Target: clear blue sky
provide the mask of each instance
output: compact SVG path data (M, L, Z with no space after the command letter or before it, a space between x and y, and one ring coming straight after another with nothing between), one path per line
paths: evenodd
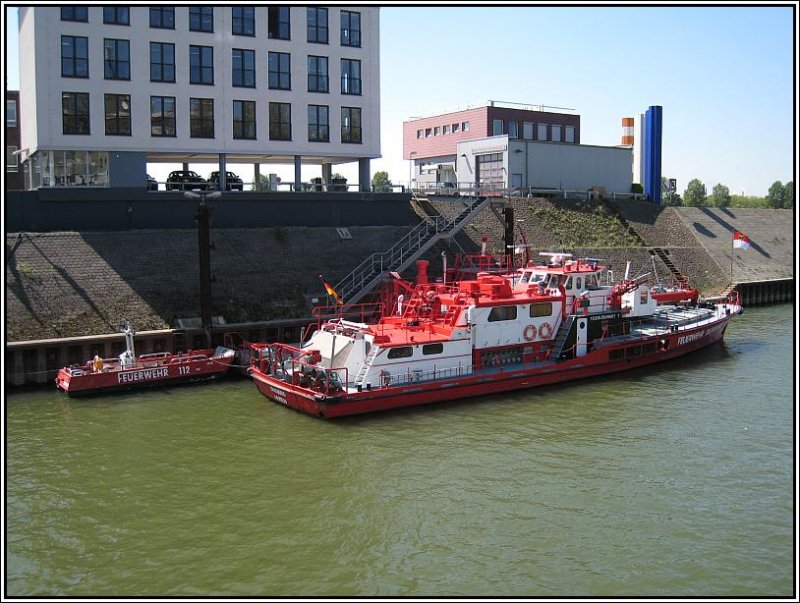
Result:
M794 97L793 12L791 7L692 6L680 7L475 7L467 5L455 7L398 6L381 8L381 143L383 158L372 162L372 171L385 170L397 184L408 180L408 162L402 159L402 122L413 116L434 114L471 104L483 104L488 99L575 108L581 116L581 141L586 144L613 145L620 143L621 117L639 115L651 105L663 105L664 137L662 174L678 180L679 193L693 177L702 180L709 193L716 183L726 184L732 193L763 196L772 182L793 180L796 106ZM19 88L16 9L7 9L7 87ZM358 174L354 166L339 170L355 182ZM284 177L293 179L290 167Z

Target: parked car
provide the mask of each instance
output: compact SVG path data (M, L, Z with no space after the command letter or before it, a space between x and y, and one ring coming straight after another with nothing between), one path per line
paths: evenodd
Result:
M146 190L151 191L158 191L158 183L155 178L146 173Z
M196 172L189 170L177 170L170 173L166 182L166 190L196 190L194 189L205 190L208 188L208 183L200 176Z
M232 172L226 170L226 191L234 190L243 191L243 183L242 179ZM213 171L208 178L209 188L216 190L219 190L219 179L220 171Z

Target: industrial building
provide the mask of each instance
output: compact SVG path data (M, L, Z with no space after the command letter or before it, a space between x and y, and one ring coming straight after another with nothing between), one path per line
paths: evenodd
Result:
M14 90L5 90L6 107L5 140L6 147L5 174L4 182L6 190L18 190L22 188L23 184L22 174L20 170L19 152L20 144L19 111L19 92Z
M31 6L19 8L20 98L28 109L21 113L20 163L27 188L88 186L144 188L147 163L209 163L224 176L227 164L242 163L254 164L257 179L260 164L294 164L296 191L300 186L301 165L320 165L323 179L329 182L333 165L358 161L361 190L370 188L370 159L380 157L379 7L267 5L241 6L77 6Z

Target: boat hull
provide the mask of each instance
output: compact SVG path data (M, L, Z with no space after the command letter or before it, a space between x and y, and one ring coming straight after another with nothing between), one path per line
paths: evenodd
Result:
M260 392L273 401L306 414L323 418L333 418L473 397L554 384L613 373L663 362L699 350L722 340L729 320L728 316L710 325L639 339L634 342L598 348L578 358L531 367L507 367L490 372L479 372L453 379L437 380L369 390L340 396L325 396L277 379L254 368L251 374ZM654 343L656 347L654 352L610 361L611 351L629 347L644 346Z

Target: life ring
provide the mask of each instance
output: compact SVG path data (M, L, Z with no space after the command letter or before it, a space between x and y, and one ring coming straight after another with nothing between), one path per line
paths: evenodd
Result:
M553 332L553 328L549 323L545 322L540 326L539 331L539 335L541 339L546 340L551 339Z
M535 325L529 324L524 329L523 334L525 341L531 341L535 340L536 336L536 329Z

